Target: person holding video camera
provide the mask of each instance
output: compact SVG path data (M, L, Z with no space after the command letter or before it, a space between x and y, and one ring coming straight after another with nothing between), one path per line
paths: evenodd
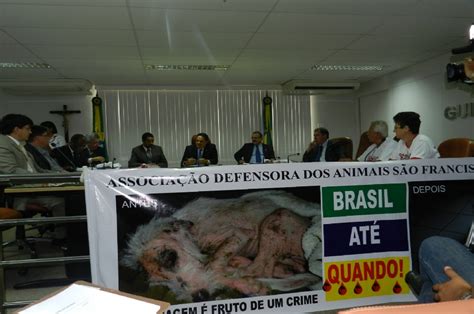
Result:
M420 274L419 276L411 272L407 276L407 281L418 294L419 301L426 303L435 301L439 302L470 299L474 296L474 255L469 248L454 239L438 236L434 236L424 240L421 245L419 253L420 265Z

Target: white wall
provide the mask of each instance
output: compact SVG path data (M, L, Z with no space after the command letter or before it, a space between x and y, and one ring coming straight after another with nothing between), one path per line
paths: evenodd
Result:
M92 132L92 104L91 102L92 96L16 96L10 95L0 92L0 117L12 113L23 114L32 119L35 125L47 120L54 122L58 129L59 134L64 135L64 131L62 125L62 116L49 113L49 111L63 110L63 105L68 105L68 110L80 110L81 114L75 114L69 115L69 136L78 133L86 134Z
M448 138L461 137L474 138L474 111L471 111L469 117L450 120L444 117L444 113L447 107L461 105L464 113L465 104L474 103L474 86L460 83L447 83L445 65L451 61L451 55L447 54L396 72L362 85L359 91L360 121L362 130L366 130L372 120L386 120L391 131L393 127L393 116L399 111L414 111L420 114L422 122L419 132L430 136L436 145ZM474 105L469 105L470 109L474 110Z
M345 95L323 96L324 95L311 96L311 125L313 130L319 127L324 127L328 129L331 138L338 137L350 137L353 141L353 155L357 150L360 135L357 99L354 95ZM308 144L313 140L312 130L308 136Z

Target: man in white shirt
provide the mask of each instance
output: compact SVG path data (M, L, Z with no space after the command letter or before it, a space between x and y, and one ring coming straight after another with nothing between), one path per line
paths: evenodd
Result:
M372 143L364 152L363 154L359 156L358 161L384 161L388 160L397 146L397 142L390 137L388 139L388 127L385 121L373 121L371 124L367 133L370 143Z
M424 159L439 158L439 154L431 139L425 135L419 134L419 130L421 122L419 114L412 112L399 112L393 117L395 124L394 130L396 137L400 140L397 147L390 158L390 160Z

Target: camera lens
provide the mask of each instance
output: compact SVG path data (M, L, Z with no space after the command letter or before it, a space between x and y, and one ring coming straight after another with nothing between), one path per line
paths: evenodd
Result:
M450 82L465 79L466 75L464 69L464 65L463 63L459 64L454 63L450 63L446 65L447 77L448 82Z
M421 291L423 285L423 281L420 275L419 275L412 271L411 271L407 273L405 277L405 281L411 288L413 292L417 295L418 295L422 292Z

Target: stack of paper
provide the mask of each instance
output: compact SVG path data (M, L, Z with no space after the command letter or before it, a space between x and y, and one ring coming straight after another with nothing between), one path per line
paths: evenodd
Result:
M96 286L80 284L72 284L72 285L58 293L44 299L39 302L19 311L20 314L29 314L33 313L38 314L46 313L50 314L59 313L64 314L87 313L145 313L154 314L159 312L164 309L159 304L147 302L137 297L129 297L127 294L110 292Z

